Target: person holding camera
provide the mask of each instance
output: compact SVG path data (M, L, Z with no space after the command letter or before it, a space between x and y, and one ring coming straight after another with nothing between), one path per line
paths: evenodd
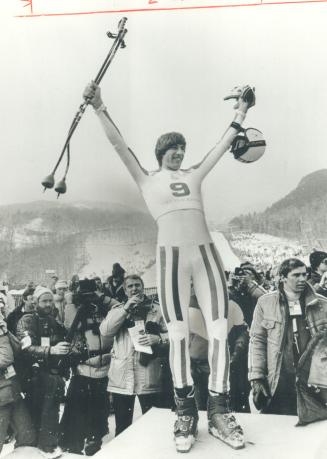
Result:
M26 314L17 322L17 336L21 341L22 351L22 358L27 371L23 382L26 395L26 400L37 435L37 446L45 457L52 458L58 457L63 453L58 446L59 424L59 413L60 403L64 394L64 372L60 367L60 362L68 353L71 345L65 341L65 328L55 320L56 311L52 290L39 286L35 289L34 296L37 302L36 310Z
M110 352L112 344L112 339L100 335L99 326L111 308L118 304L116 300L99 294L96 279L80 281L75 293L72 297L71 302L66 305L65 324L67 331L67 339L71 342L70 363L72 370L72 375L67 392L65 407L61 422L61 436L60 445L66 451L77 454L94 455L102 446L102 437L108 433L108 426L109 404L107 396L108 373L110 361Z
M259 275L253 266L246 264L241 264L241 267L236 267L234 273L231 274L231 284L229 288L229 297L239 305L243 313L245 321L250 328L251 326L255 307L259 298L267 292L259 283Z
M116 425L116 436L132 424L135 398L137 395L139 400L143 414L157 404L158 396L162 390L162 376L161 355L168 346L167 330L158 303L145 295L143 281L139 275L127 275L124 280L124 288L128 298L126 302L113 307L109 312L100 326L100 331L103 336L114 338L111 363L109 371L109 378L108 391L112 394Z

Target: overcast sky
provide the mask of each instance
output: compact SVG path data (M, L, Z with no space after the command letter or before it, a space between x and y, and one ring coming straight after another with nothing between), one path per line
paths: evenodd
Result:
M255 164L246 165L236 162L228 152L207 178L203 189L208 218L217 222L244 212L264 209L293 189L304 175L326 167L327 71L326 51L327 37L327 2L259 7L128 14L126 48L119 51L102 84L103 97L114 120L145 168L155 169L154 143L160 134L173 130L183 132L188 142L184 167L198 162L221 136L233 117L232 102L223 102L223 97L235 84L250 84L256 86L257 104L249 113L245 126L253 126L263 131L268 145L265 156ZM81 101L84 87L95 76L111 45L106 32L115 30L121 14L28 18L14 18L13 0L1 0L0 14L1 40L1 161L0 204L57 198L52 190L43 195L40 182L51 170L62 148L70 123ZM135 185L108 142L92 109L88 109L71 142L72 159L67 194L60 198L63 202L82 200L114 201L145 208ZM65 0L76 5L79 0Z

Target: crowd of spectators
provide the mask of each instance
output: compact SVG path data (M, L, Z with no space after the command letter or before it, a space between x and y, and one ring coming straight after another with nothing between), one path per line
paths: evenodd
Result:
M266 271L273 267L278 267L284 259L295 257L305 261L305 251L303 247L300 243L264 234L244 232L232 232L229 239L232 247L242 260L248 261L259 271Z
M154 288L147 296L143 278L135 274L127 274L119 263L114 263L111 276L103 280L98 276L81 280L75 274L69 282L54 276L47 285L27 284L20 301L14 302L4 284L0 288L0 452L4 443L14 437L16 446L36 446L46 458L59 457L64 450L76 454L93 455L101 448L104 435L109 433L108 416L114 414L116 436L132 424L135 398L139 400L142 413L146 413L153 406L174 409L174 396L169 363L169 342L166 328ZM271 248L254 251L255 244L249 244L250 235L242 235L246 240L246 253L252 255L232 272L226 272L229 290L229 303L230 399L231 409L240 412L250 412L256 409L263 413L297 415L303 424L327 417L326 373L321 364L327 353L327 252L315 251L309 256L310 266L305 265L299 248L287 246L280 253ZM205 409L208 396L208 345L205 331L199 331L199 306L193 292L190 304L190 321L197 324L191 330L190 343L191 365L197 403L200 409ZM278 271L272 268L277 258L280 265ZM261 258L261 264L253 263L253 256ZM249 395L252 387L253 401Z

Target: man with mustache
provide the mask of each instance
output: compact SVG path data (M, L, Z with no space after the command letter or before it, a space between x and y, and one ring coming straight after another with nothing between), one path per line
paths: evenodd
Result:
M276 414L295 415L299 413L299 399L296 392L302 390L316 403L324 409L324 389L310 387L310 367L313 355L307 352L314 342L323 339L327 325L327 301L325 297L318 295L307 281L306 265L297 258L291 258L283 261L279 269L280 282L277 290L260 297L256 306L250 333L249 362L249 377L252 387L254 405L263 413ZM318 379L325 378L319 369L320 374ZM327 414L322 412L318 415L323 417Z

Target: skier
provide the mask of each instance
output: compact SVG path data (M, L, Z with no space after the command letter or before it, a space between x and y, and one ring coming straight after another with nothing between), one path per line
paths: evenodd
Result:
M228 149L240 131L248 109L255 104L254 89L248 86L234 88L226 99L236 98L234 119L221 139L199 163L188 169L180 169L184 158L186 143L184 136L180 133L172 132L160 136L156 144L155 153L160 168L153 172L146 171L126 143L118 129L110 117L101 97L101 91L97 84L91 82L84 91L84 99L93 106L108 138L136 182L152 215L157 222L158 230L157 261L157 282L162 313L167 325L170 343L170 363L175 390L177 419L174 428L174 435L177 452L188 452L196 439L198 416L190 367L189 344L189 326L188 315L191 281L206 323L209 345L209 362L210 368L209 385L208 416L209 432L235 449L244 448L244 438L242 429L229 409L228 383L229 357L227 338L228 295L223 265L219 254L211 238L204 215L201 191L202 181Z

